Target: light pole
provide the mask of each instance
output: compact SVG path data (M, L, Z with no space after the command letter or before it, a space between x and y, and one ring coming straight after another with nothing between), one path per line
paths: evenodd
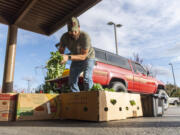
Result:
M122 25L120 24L116 24L113 22L109 22L106 24L110 25L114 25L114 32L115 38L116 52L117 56L118 55L118 51L117 38L116 27L122 27Z
M171 63L169 63L170 67L171 65L172 71L174 82L175 90L177 90L176 85L175 77L174 73L173 64Z

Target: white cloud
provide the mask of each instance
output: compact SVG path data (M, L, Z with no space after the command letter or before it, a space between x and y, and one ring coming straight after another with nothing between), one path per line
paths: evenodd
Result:
M23 79L22 80L33 82L36 82L36 78L32 76L25 76L21 78Z
M152 71L156 73L157 75L161 75L169 77L171 76L171 72L169 68L167 68L159 66L154 66L156 67L152 67Z
M172 63L176 62L180 62L180 56L176 57L171 60Z
M81 28L89 33L90 33L94 46L101 48L103 45L103 49L108 50L115 53L114 36L113 27L107 25L107 21L113 21L116 23L121 23L123 26L117 30L118 46L120 55L126 56L132 56L133 52L142 54L145 58L170 57L175 57L177 54L170 53L167 49L178 42L179 42L179 36L180 30L174 29L178 31L172 31L179 23L180 17L176 15L179 11L180 2L175 1L171 2L167 0L159 0L161 1L154 0L150 0L145 2L142 0L137 0L133 1L129 0L125 1L115 0L117 1L111 1L105 0L102 2L91 10L90 10L79 18L81 23ZM174 14L172 18L172 10L176 12ZM175 21L177 23L171 23Z
M180 15L179 17L180 9L180 1L176 0L168 1L170 0L150 0L146 1L142 0L128 0L124 1L120 0L116 0L112 1L108 0L103 0L103 1L79 17L80 22L82 30L88 32L91 37L92 41L92 45L98 48L106 50L111 52L115 52L115 47L113 26L109 26L106 24L110 21L124 25L120 28L117 28L118 50L119 54L126 57L132 57L133 53L137 53L145 59L148 60L155 59L159 59L158 65L167 65L168 62L173 61L180 61L180 54L179 56L180 48L180 44L178 47L178 43L180 43ZM154 65L153 70L159 74L160 76L163 75L167 77L170 75L170 70L163 67L155 67ZM66 31L66 26L63 31L59 31L55 35L58 40L62 33ZM161 61L162 58L165 61Z
M177 45L170 47L169 46L168 53L173 54L177 54L175 55L179 54L180 50L180 44Z
M128 0L124 3L127 3L132 6L130 7L133 8L136 14L142 15L146 17L152 17L154 18L150 19L152 21L146 24L148 25L152 22L156 22L155 25L156 26L160 27L160 28L164 27L165 29L170 28L175 25L179 24L180 20L179 14L180 10L180 8L179 10L180 2L178 0L174 0L170 2L168 1L170 0L151 0L144 2L144 0L136 0L130 1L132 0ZM165 27L161 24L166 24Z
M151 64L145 64L144 66L146 70L148 70L151 74L152 75L156 77L157 76L163 76L164 78L168 78L172 75L171 74L170 68L165 67L161 66L155 66Z
M169 29L170 30L176 27L179 23L180 17L178 16L180 3L176 0L170 2L167 0L149 0L145 2L142 0L136 0L132 1L132 0L123 1L119 0L111 1L107 0L103 0L103 1L79 17L81 26L81 29L89 33L91 37L93 46L107 50L111 52L115 52L115 48L113 27L107 25L107 22L112 21L116 23L119 23L123 25L121 28L117 28L118 47L119 49L120 55L127 56L132 56L132 52L140 53L147 58L147 56L154 57L172 57L172 54L167 55L167 51L169 44L175 44L179 40L178 35L171 32L171 34L167 34ZM58 41L62 33L66 31L66 25L63 29L54 34L54 35Z

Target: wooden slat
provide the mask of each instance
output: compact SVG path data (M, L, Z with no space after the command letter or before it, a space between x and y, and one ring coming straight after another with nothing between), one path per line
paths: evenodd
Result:
M25 4L24 5L15 16L14 19L14 24L16 24L22 20L23 18L34 5L37 1L38 0L27 0Z
M71 5L73 7L75 5L77 5L83 3L83 0L67 0L69 1L65 0L62 0L62 3L64 3L68 5Z
M13 15L11 15L8 13L4 11L1 11L0 14L8 23L9 24L10 24L12 16ZM4 23L3 21L2 23ZM1 22L1 21L0 20L0 22Z
M71 8L73 7L68 6L64 6L60 4L59 5L54 3L49 4L49 7L48 5L44 3L45 4L40 5L44 8L50 9L55 12L60 12L60 11L62 12L66 12L73 9Z
M2 22L4 24L9 24L9 22L5 19L7 18L4 18L1 14L0 16L0 22Z
M7 12L9 12L9 10L15 10L11 13L12 15L14 11L14 14L18 8L19 7L12 7L14 6L11 7L3 3L0 3L0 10L2 11L3 10Z
M72 16L78 16L88 9L101 0L0 0L0 23L9 24L15 24L19 27L23 29L28 30L39 33L48 35L51 34L60 28L65 25L66 21Z
M32 13L27 15L29 16L26 18L26 17L23 19L28 19L28 18L32 19L36 19L37 18L43 21L43 20L46 21L54 23L54 21L58 20L59 16L62 17L60 15L54 16L50 16L42 14L32 14L36 12L32 11ZM63 16L63 15L62 14L62 16ZM57 18L57 16L58 16L58 17Z
M0 2L8 4L12 4L17 5L25 3L23 2L27 0L0 0Z
M46 30L39 28L41 27L31 25L27 24L29 25L23 24L18 24L19 28L20 28L30 31L35 32L41 34L47 35L46 31L45 33Z
M74 4L68 1L64 0L61 1L63 2L59 2L55 1L55 5L64 7L68 9L70 7L75 8L78 4ZM82 3L78 3L80 4Z
M54 16L60 14L64 14L67 13L61 10L59 12L51 10L51 9L44 8L42 7L38 7L38 9L34 9L29 12L29 13L33 14L37 14L45 16ZM54 15L54 14L55 14L56 15Z
M60 27L64 26L69 18L73 16L78 16L86 10L87 10L91 7L97 3L101 1L102 0L86 0L85 3L83 3L73 11L65 17L59 21L51 27L50 28L48 31L48 35L52 34L53 33L59 29Z
M27 19L25 18L23 19L30 20L36 20L36 19L40 21L41 22L46 22L53 23L52 19L49 19L49 16L48 18L45 16L38 15L32 14L28 14L28 18Z
M29 15L28 16L27 22L29 20L31 20L29 21L34 20L33 24L31 25L36 25L40 27L44 27L43 28L46 26L52 25L54 22L51 21L51 19L47 20L47 18L43 19L45 18L40 18L40 17L36 15L37 16ZM21 25L21 23L18 24ZM37 22L36 20L37 18ZM25 19L26 19L26 18L25 17Z
M67 7L66 5L66 7L60 4L53 3L51 2L45 1L45 2L38 5L37 3L37 5L33 7L32 11L33 11L44 14L50 14L48 13L52 14L53 17L53 14L57 14L61 13L64 14L68 12L68 11L72 11L73 7Z
M13 1L9 2L8 0L4 0L4 1L1 0L0 3L9 7L15 7L16 8L21 7L21 4L17 3L13 3L16 1Z

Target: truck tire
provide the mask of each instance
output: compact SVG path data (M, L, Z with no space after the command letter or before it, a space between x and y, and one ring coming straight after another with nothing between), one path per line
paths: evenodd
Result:
M117 82L112 82L110 88L112 88L117 92L127 92L127 90L124 84L121 82L115 81Z
M168 97L169 97L167 93L164 91L166 90L160 89L158 90L158 94L166 97L166 100L164 100L164 105L163 103L164 107L164 110L167 110L169 106L169 104Z

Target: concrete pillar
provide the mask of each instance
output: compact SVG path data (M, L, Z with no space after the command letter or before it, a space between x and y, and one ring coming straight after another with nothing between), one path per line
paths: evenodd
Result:
M17 33L18 29L17 26L13 25L9 25L8 30L8 36L7 41L6 52L4 68L4 73L3 80L2 93L6 93L14 91L13 90L14 73L15 63L16 49L17 37Z

